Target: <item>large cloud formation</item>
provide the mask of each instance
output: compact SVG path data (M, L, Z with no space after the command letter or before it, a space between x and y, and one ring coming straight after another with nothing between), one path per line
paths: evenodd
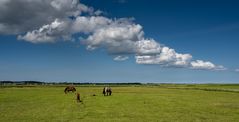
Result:
M192 60L192 55L188 54L183 54L177 53L174 49L161 45L159 42L149 38L144 37L143 27L141 25L134 23L132 18L126 18L112 19L102 16L100 10L94 10L94 8L87 6L79 2L79 0L0 0L0 34L11 34L18 35L17 39L35 43L54 43L58 41L69 41L80 38L88 50L94 50L98 48L103 48L110 54L115 56L114 61L123 61L128 59L128 55L135 55L136 64L156 64L165 67L176 67L206 70L226 70L223 66L214 64L208 61L196 60L197 61ZM77 35L77 37L72 35Z
M80 4L78 0L1 0L0 3L0 33L5 34L17 34L21 33L38 28L45 24L53 22L56 18L63 19L67 17L80 15L83 13L88 13L93 15L95 13L94 12L93 8L85 6L84 4Z

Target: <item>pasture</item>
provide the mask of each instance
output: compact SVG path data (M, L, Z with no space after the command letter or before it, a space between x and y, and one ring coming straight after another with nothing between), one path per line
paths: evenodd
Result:
M151 86L144 85L140 86L119 86L111 87L113 91L112 96L102 96L102 86L77 86L76 89L81 95L82 103L77 103L75 93L64 94L64 86L49 86L15 87L0 87L0 121L2 122L9 121L7 122L22 121L26 122L41 121L49 122L58 121L63 122L67 121L84 122L98 121L107 122L130 122L135 121L140 122L163 121L175 122L173 121L184 122L235 122L239 120L239 85L169 85ZM93 96L94 93L97 96Z

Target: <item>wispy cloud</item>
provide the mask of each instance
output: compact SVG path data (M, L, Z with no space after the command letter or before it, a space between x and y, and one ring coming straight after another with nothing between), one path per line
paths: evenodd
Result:
M119 61L123 61L128 59L130 57L126 56L123 56L119 55L121 56L117 56L112 60Z

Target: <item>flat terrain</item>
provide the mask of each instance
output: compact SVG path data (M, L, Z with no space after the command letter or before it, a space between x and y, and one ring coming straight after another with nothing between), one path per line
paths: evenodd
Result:
M112 96L103 96L101 93L103 87L97 86L86 86L76 87L77 90L81 95L83 103L77 103L75 93L63 94L64 87L56 86L45 86L23 87L0 87L0 122L23 121L27 121L31 122L36 121L47 121L45 122L61 121L92 122L90 121L114 122L121 121L130 122L135 121L139 122L143 121L147 122L156 121L168 121L172 122L176 121L187 122L207 122L205 121L214 122L235 122L239 120L239 85L168 85L155 86L120 86L112 87L113 92ZM96 97L92 95L96 93Z

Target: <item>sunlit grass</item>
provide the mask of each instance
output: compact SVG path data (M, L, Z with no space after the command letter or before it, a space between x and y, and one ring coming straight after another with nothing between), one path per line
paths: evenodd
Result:
M112 87L113 95L104 97L101 93L102 91L102 87L77 87L77 90L81 95L83 103L77 103L76 98L74 93L64 94L64 87L29 87L17 88L13 87L9 88L0 88L0 122L9 121L55 121L104 121L108 122L115 121L143 121L147 122L152 121L214 121L218 122L219 121L223 122L228 121L239 121L239 93L233 92L213 91L209 91L194 89L191 88L207 88L228 89L228 86L219 85L215 86L200 86L202 85L188 86L184 85L183 88L189 88L191 89L173 89L162 86L158 86L116 87ZM237 89L239 88L238 84L229 88ZM182 86L173 85L174 88L182 88ZM96 97L92 95L96 93Z

